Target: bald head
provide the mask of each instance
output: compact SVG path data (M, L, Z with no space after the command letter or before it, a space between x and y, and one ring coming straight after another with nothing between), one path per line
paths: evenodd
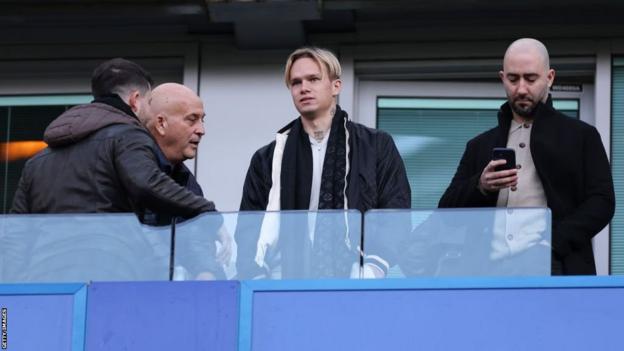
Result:
M203 126L204 114L203 104L200 98L190 89L183 85L175 83L164 83L153 89L150 101L150 117L144 123L157 142L166 157L171 163L176 164L188 159L195 157L199 143L205 131Z
M181 84L175 83L163 83L152 90L150 102L150 107L151 111L150 120L152 119L160 113L171 113L185 107L190 104L199 102L201 105L201 101L194 91Z
M505 54L503 64L503 70L498 73L503 83L514 118L519 122L530 120L534 118L538 105L548 101L549 91L553 83L555 75L555 71L550 68L548 51L544 45L536 39L524 38L515 41L509 46Z
M540 61L543 66L545 71L550 69L549 56L548 51L544 44L536 39L528 38L523 38L515 41L510 44L505 53L504 58L504 63L517 56L518 55L530 55L534 57Z

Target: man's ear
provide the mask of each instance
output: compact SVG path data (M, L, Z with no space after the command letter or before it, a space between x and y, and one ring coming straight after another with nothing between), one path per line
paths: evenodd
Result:
M502 71L499 71L499 77L503 83L504 81L504 71L500 70Z
M138 90L133 90L130 94L128 98L128 104L134 113L135 113L136 115L140 108L140 102L141 104L140 98L140 94Z
M553 69L549 69L547 72L548 87L551 88L554 81L555 77L555 70Z
M336 80L332 81L332 95L335 97L340 94L342 86L342 81L339 79L334 79Z
M159 135L161 136L165 136L168 125L167 121L166 116L162 115L163 114L158 114L155 118L155 124L154 128Z

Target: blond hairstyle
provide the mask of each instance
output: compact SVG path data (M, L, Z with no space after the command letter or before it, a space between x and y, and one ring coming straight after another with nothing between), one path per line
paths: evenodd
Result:
M315 47L304 47L296 50L288 57L284 73L286 86L290 88L290 72L295 61L301 58L307 57L315 61L320 67L324 66L331 80L339 79L341 75L341 66L336 56L330 51L326 49Z

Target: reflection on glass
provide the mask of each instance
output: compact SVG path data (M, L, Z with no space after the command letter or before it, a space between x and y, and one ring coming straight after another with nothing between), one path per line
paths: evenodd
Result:
M394 250L396 258L389 273L389 277L440 276L546 276L551 274L551 214L549 209L539 208L506 208L496 209L483 209L444 209L428 211L407 210L387 211L370 211L365 214L364 252L368 255L371 251Z
M285 211L277 212L208 213L177 226L176 231L175 267L184 272L181 279L195 279L213 276L219 280L224 274L227 279L302 279L359 277L359 250L361 231L361 214L357 211ZM199 253L196 242L204 242Z
M13 282L73 282L106 281L167 280L169 272L170 234L170 227L150 227L141 225L133 214L74 214L72 215L10 215L0 216L0 281L4 283Z
M532 276L550 275L551 243L551 215L549 209L527 208L404 210L376 210L365 213L363 234L361 214L356 210L217 213L208 213L172 226L154 227L141 225L133 214L50 215L0 215L0 282L59 282L168 280L172 271L174 280L366 278L432 276Z
M175 231L174 272L173 280L221 280L226 279L225 268L231 266L230 259L232 250L234 250L232 237L224 225L224 218L236 214L224 214L214 212L207 213L182 223L176 224Z

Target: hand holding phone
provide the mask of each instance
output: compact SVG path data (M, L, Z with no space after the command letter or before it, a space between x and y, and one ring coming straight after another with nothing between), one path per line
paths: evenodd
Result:
M518 177L516 169L515 152L512 148L494 148L492 151L492 160L484 169L481 174L478 187L482 193L489 192L495 192L505 188L511 187L512 189L517 185ZM501 160L505 160L505 164L499 164Z
M500 165L495 168L495 171L499 171L503 170L516 169L515 150L511 148L494 148L492 152L492 160L498 160L503 159L507 161L504 165Z

